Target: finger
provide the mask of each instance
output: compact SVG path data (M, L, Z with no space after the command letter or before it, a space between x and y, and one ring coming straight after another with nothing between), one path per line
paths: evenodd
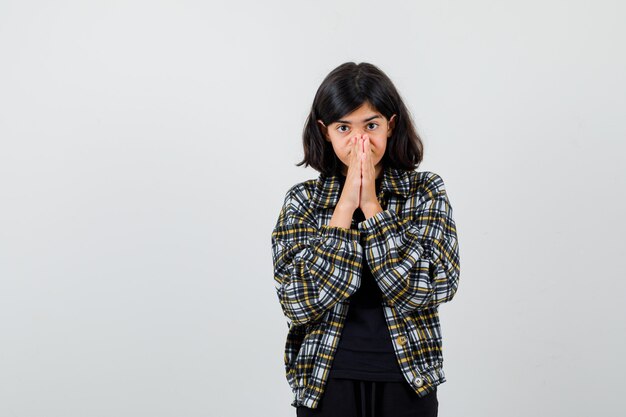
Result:
M368 179L368 180L371 179L371 167L370 156L365 152L363 153L364 174Z
M365 177L366 174L365 173L366 168L365 159L365 154L361 154L360 160L361 168L361 177Z
M358 141L359 153L359 158L361 162L361 173L363 177L363 169L365 168L365 164L363 163L365 155L365 154L362 149L363 147L362 141L363 142L361 136Z
M361 153L359 147L359 141L358 137L355 136L355 149L354 147L355 155L355 169L359 171L359 175L360 175L361 167Z
M371 152L371 143L368 136L365 140L364 143L365 152L364 152L366 156L367 168L369 177L372 178L375 174L375 170L373 164L373 160Z
M352 163L355 159L354 155L355 153L355 144L354 137L351 137L350 140L350 158Z
M353 169L359 170L360 173L360 160L358 144L359 141L357 136L355 134L352 139L353 143L352 148L352 159L354 167Z
M367 161L369 161L370 157L369 151L370 147L369 145L369 141L367 137L364 137L363 144L363 153L365 154L366 160Z

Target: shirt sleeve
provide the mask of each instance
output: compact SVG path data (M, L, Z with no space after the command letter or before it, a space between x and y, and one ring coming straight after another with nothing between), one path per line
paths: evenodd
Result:
M325 312L341 300L349 297L359 288L361 280L361 269L363 257L363 249L359 240L360 234L359 230L323 225L318 229L317 224L306 204L305 191L295 186L288 191L271 236L275 289L284 314L290 324L299 325L317 320Z
M458 288L460 269L459 249L453 211L446 193L443 181L437 174L431 173L431 177L427 180L425 197L411 209L409 215L402 219L394 210L385 210L359 223L358 228L366 234L364 241L365 256L373 275L385 298L401 313L406 314L413 310L436 306L452 299Z

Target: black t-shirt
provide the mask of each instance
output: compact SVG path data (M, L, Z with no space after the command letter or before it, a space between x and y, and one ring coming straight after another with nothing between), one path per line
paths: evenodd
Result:
M330 377L337 378L348 378L375 381L403 381L404 377L397 362L391 339L382 308L382 294L372 275L364 254L361 284L358 290L348 298L349 306L346 320L331 368ZM358 207L354 214L355 223L351 228L357 228L357 223L365 219L362 210ZM382 177L376 179L376 192L379 193ZM340 175L342 190L345 180L345 176Z

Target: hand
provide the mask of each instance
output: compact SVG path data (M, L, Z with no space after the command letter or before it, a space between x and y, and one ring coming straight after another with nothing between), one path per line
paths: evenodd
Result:
M359 206L367 219L382 210L376 192L376 173L370 145L369 137L366 133L359 141L363 150L360 152L361 166L361 188Z
M342 192L338 204L349 209L351 214L360 206L361 183L361 170L362 146L360 143L360 137L355 136L350 139L352 144L351 155L347 171L346 178Z

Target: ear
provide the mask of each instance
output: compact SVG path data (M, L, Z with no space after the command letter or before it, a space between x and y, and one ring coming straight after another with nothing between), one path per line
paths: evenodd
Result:
M389 120L388 134L387 137L390 137L395 126L396 118L396 114L393 114Z
M317 121L320 126L320 130L321 130L324 136L327 141L331 141L330 140L328 133L328 129L326 125L324 124L322 120L318 119Z

